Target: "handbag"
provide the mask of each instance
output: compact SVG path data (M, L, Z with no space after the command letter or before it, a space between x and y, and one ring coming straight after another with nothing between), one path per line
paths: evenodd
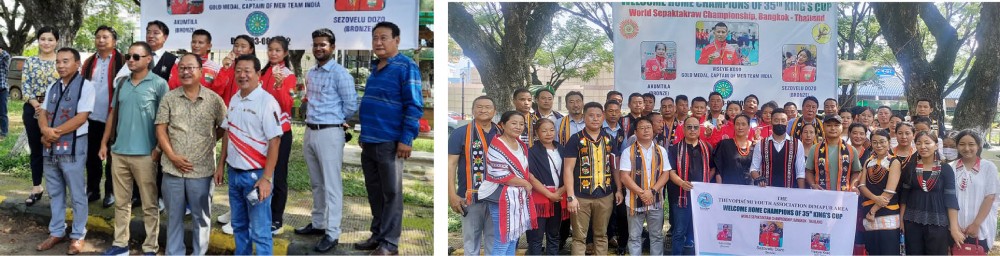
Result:
M952 246L951 251L951 255L987 255L987 254L982 246L978 244L978 239L975 243L964 243L960 246Z

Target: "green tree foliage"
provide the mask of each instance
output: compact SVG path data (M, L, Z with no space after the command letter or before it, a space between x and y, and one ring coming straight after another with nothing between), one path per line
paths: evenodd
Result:
M613 64L613 57L610 42L600 31L591 27L581 18L571 15L568 20L562 24L554 24L553 33L544 39L536 54L532 68L532 74L533 84L551 85L555 90L566 80L576 78L587 81L597 76L599 72L608 68ZM547 78L539 77L539 69L549 70L550 74ZM543 81L539 79L547 79Z

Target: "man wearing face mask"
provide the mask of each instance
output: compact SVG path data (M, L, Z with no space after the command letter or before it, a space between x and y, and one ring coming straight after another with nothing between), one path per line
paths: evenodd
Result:
M750 174L754 184L763 187L769 186L791 188L805 188L804 145L798 140L786 134L788 118L784 112L776 111L771 113L772 133L765 141L754 146Z

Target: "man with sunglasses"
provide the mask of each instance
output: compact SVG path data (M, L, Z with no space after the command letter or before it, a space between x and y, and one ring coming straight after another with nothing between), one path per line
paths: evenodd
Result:
M699 182L710 183L711 177L715 177L715 165L711 155L712 150L711 146L700 138L701 130L707 128L702 126L698 116L690 116L685 119L681 127L686 131L682 140L671 146L668 155L671 168L670 173L670 182L668 187L669 197L673 198L670 211L672 223L677 223L672 232L672 254L677 255L693 253L694 241L691 206L696 201L691 198L690 190L694 187L691 182Z
M114 91L114 72L125 67L125 56L115 48L118 37L117 33L112 27L101 25L94 33L94 43L97 48L97 53L86 59L81 70L82 77L93 83L96 94L93 112L89 115L88 152L98 152L100 148L100 143L106 128L106 123L110 108L110 100ZM103 175L105 180L104 187L105 195L102 206L106 209L114 204L115 200L113 195L110 158L108 160L108 164L104 165L96 153L87 154L86 166L87 172L87 186L89 201L94 201L100 199L100 183Z
M147 237L141 249L148 254L158 252L159 216L157 203L158 191L156 179L156 159L159 154L155 134L154 120L161 100L168 90L166 81L149 70L153 58L150 44L140 41L132 44L129 48L127 62L131 74L125 79L120 80L111 101L111 110L107 121L111 128L105 130L98 155L104 161L110 153L116 159L112 164L112 177L114 181L115 209L115 239L112 247L105 252L106 255L128 254L129 228L133 191L132 182L136 182L141 199ZM108 144L115 138L113 144Z

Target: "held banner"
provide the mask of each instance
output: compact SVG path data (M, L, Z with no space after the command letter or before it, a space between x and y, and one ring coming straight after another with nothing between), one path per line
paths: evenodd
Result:
M232 49L232 41L237 35L246 34L253 38L257 51L266 50L266 44L270 38L281 35L290 38L290 49L311 49L312 43L311 34L315 29L326 28L332 30L336 38L336 50L371 50L371 31L377 22L386 21L395 23L400 29L400 42L399 49L413 49L417 47L418 33L418 1L413 0L212 0L142 0L141 13L141 35L139 40L144 40L146 24L154 20L160 20L169 27L169 36L164 44L165 49L190 49L191 34L198 29L204 29L212 34L213 49Z
M615 79L615 89L625 94L650 92L658 97L686 95L690 98L707 95L713 91L719 92L727 100L742 101L746 95L755 94L760 98L760 104L772 100L778 101L780 105L787 101L799 102L808 95L822 99L836 96L837 30L837 5L833 3L700 2L626 2L613 4Z
M858 197L855 193L769 187L763 188L755 186L695 183L691 192L698 200L692 206L696 252L700 254L717 255L753 255L776 254L805 255L851 255L853 251L857 213Z

